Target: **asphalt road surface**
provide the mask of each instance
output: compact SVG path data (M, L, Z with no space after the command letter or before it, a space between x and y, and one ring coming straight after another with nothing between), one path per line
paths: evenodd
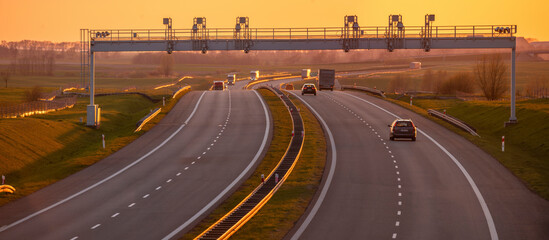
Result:
M549 239L549 203L531 192L515 177L496 160L462 137L410 111L388 102L355 91L321 91L317 96L309 95L301 96L299 91L292 91L311 106L325 123L333 141L328 156L332 156L327 165L318 197L287 238L294 239ZM389 125L396 117L412 118L419 130L416 142L407 140L389 141Z
M264 154L270 141L271 123L267 107L255 91L220 91L198 92L193 91L184 96L169 114L153 129L121 150L82 171L24 198L0 208L0 239L167 239L180 236L185 232L206 213L238 187L251 173ZM108 145L108 132L106 138Z

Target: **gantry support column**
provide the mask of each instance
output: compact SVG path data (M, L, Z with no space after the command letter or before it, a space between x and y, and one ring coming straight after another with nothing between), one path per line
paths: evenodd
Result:
M94 103L95 85L95 56L93 51L90 51L89 59L90 65L90 74L89 87L90 99L90 103L87 107L87 120L86 125L89 126L98 126L100 123L100 110L96 104Z
M515 109L516 111L515 105L516 101L515 96L516 98L515 78L515 51L516 47L515 45L512 49L511 56L511 88L510 92L511 96L511 108L509 122L505 123L505 126L512 124L516 124L518 122L516 116Z

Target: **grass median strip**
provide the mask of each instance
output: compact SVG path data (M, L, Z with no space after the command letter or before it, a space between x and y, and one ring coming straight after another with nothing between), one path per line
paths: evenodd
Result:
M282 239L303 213L311 200L320 182L326 157L326 146L322 130L314 117L299 101L293 100L296 105L301 109L306 133L302 154L293 171L278 191L260 211L237 232L231 239ZM260 181L260 175L269 173L276 165L284 154L291 138L292 123L287 108L277 96L268 90L261 89L260 92L269 106L273 120L274 128L271 145L265 157L254 173L238 190L192 230L185 235L182 239L191 239L195 237L237 205L243 199L249 194Z

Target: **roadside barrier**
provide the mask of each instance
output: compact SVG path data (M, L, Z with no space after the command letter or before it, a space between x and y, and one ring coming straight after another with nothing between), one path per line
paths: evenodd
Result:
M383 92L377 89L375 89L367 87L357 86L345 85L341 85L341 89L343 90L347 89L364 91L367 92L380 96L384 98L386 98L386 97Z
M174 92L172 96L172 99L176 98L177 96L178 95L184 91L192 89L191 88L191 86L187 86L183 87Z
M57 98L52 101L36 101L19 104L11 106L0 107L0 118L13 118L30 116L36 114L43 114L67 108L71 108L77 103L77 99L74 95L74 97L69 97Z
M442 113L437 111L433 109L428 109L428 114L443 120L465 131L466 131L475 136L480 137L477 133L475 128L460 120L445 113L446 112Z
M137 127L135 131L133 132L137 132L140 131L145 124L152 119L159 113L160 113L161 109L162 108L157 108L148 114L140 120L137 122L136 127Z
M14 187L10 185L0 185L0 193L8 193L12 194L16 191Z
M262 183L258 186L241 202L237 206L198 236L194 239L227 239L239 229L259 211L280 187L292 171L301 153L304 137L304 133L303 122L300 114L291 100L278 89L274 89L269 87L261 87L267 89L280 96L282 100L288 108L293 122L293 129L296 134L291 138L290 144L287 149L285 154L273 171L264 179L262 175Z

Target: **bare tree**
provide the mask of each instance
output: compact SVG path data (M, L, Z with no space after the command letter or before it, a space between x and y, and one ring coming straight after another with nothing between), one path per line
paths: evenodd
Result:
M37 101L42 95L42 89L38 86L34 86L32 90L28 90L25 92L26 98L26 99L28 102Z
M549 78L545 77L541 78L542 77L539 77L535 79L530 81L527 86L526 93L529 96L535 98L549 98Z
M434 75L433 71L430 69L429 69L424 73L421 85L421 89L424 91L432 91L434 87L435 76Z
M387 91L390 92L398 93L402 93L408 90L408 85L409 81L406 80L402 75L403 74L396 74L393 79L390 80Z
M499 53L495 55L487 56L483 56L474 69L474 73L479 87L483 93L484 96L489 100L495 100L501 98L507 89L507 85L505 83L505 75L507 71L507 66L504 62L502 57Z
M160 70L162 74L166 77L170 76L172 72L173 68L174 61L172 55L163 55L161 59Z
M5 88L9 87L8 86L8 82L10 77L10 70L8 69L6 70L4 70L1 74L2 78L5 83Z
M444 94L450 94L454 95L458 92L468 93L472 93L474 90L474 83L473 78L469 73L465 72L459 72L448 79L443 81L440 88L440 92Z
M448 75L447 71L439 70L438 72L437 70L436 78L434 82L433 87L434 91L438 94L442 92L443 84L446 80Z

